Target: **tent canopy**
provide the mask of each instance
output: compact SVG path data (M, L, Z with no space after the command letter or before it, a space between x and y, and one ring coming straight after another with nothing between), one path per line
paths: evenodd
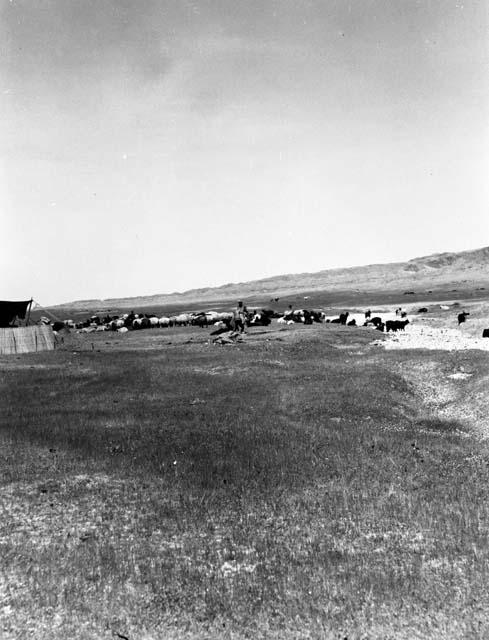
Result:
M0 301L0 327L4 328L9 326L15 319L17 317L21 319L25 319L28 309L32 302L32 299L27 301Z

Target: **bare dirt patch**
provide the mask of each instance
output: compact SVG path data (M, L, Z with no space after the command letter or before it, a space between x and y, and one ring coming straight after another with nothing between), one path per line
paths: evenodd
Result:
M412 324L406 328L405 332L391 333L387 334L385 341L376 343L381 345L386 349L415 349L446 350L451 351L476 349L485 351L489 351L489 339L479 338L468 335L461 330L452 328L443 328L432 326L425 326L418 324Z

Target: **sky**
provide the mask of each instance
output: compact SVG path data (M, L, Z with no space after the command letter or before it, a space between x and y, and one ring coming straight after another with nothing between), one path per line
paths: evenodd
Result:
M45 306L78 299L120 297L166 293L290 273L311 272L329 268L403 260L437 252L473 249L489 244L488 201L489 115L489 5L481 0L0 0L0 299L35 299Z

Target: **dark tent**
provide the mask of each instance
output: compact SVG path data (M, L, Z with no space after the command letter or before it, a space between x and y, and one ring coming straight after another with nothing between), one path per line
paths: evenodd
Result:
M0 301L0 327L4 328L9 327L16 318L25 319L27 311L31 304L32 300L26 301Z

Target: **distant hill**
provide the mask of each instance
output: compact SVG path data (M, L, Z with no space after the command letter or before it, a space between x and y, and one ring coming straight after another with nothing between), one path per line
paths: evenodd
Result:
M412 259L406 262L367 265L367 266L331 269L311 273L287 274L241 283L230 283L217 287L194 289L182 292L127 298L114 298L102 300L87 300L65 303L56 307L70 307L80 309L146 307L151 305L184 304L263 296L274 297L321 290L328 291L392 291L401 289L434 288L458 284L489 285L489 246L480 249L468 251L436 254Z

